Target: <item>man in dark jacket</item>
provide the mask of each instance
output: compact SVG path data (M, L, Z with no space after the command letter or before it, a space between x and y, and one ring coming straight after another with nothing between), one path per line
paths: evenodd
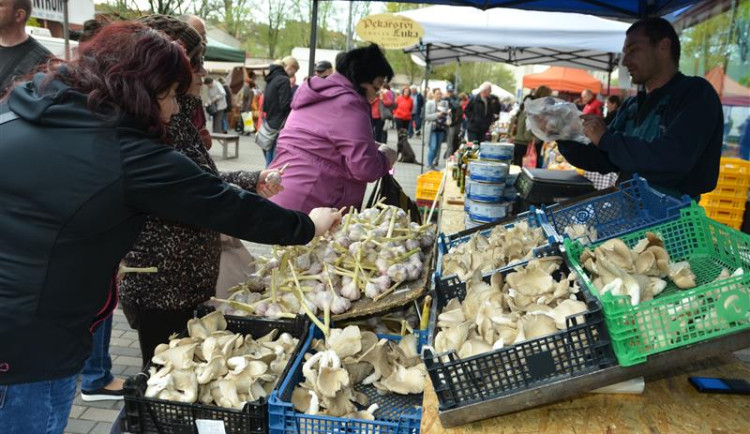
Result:
M468 140L476 143L484 141L490 126L495 119L490 97L491 95L491 85L488 81L480 86L478 94L471 98L465 110L466 116L468 120L467 129Z
M265 116L263 120L271 129L279 131L291 110L292 93L290 77L296 74L300 64L293 57L289 56L281 61L280 63L271 65L266 80L267 85L264 93L263 112ZM273 159L276 144L274 142L270 149L263 151L266 158L266 167L270 164Z
M32 37L25 33L25 25L31 14L32 4L30 0L0 0L0 98L15 79L21 78L32 71L39 65L47 61L52 55L48 50Z
M593 143L587 146L576 142L558 141L559 149L570 163L582 169L602 173L619 172L619 181L630 179L635 172L641 175L662 192L678 197L685 194L695 198L716 188L722 144L723 115L720 99L711 85L703 78L686 76L679 72L680 43L675 31L669 22L660 18L646 18L635 23L628 29L625 42L623 64L629 70L633 83L644 86L645 90L625 102L608 129L600 116L584 115L584 133Z

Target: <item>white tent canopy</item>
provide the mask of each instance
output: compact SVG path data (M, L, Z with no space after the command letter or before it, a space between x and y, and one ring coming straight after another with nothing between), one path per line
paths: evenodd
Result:
M610 71L616 66L629 24L588 15L572 13L545 12L497 8L484 11L471 7L433 6L399 13L416 21L425 29L422 43L404 50L428 61L433 65L445 64L457 61L482 61L503 62L517 65L532 64L544 64L597 70Z

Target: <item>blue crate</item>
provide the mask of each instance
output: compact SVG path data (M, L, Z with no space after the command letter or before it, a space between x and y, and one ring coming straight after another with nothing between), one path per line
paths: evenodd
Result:
M463 301L466 296L466 284L454 276L438 284L432 293L433 299L430 315L429 335L422 351L422 356L439 402L439 411L446 411L510 395L540 385L562 381L616 365L617 361L612 350L611 339L606 328L601 302L591 294L579 279L580 291L576 297L588 305L588 310L567 318L567 329L463 359L458 358L456 350L438 354L433 347L438 330L437 317L453 297ZM571 268L557 244L540 251L540 256L561 256L564 262L554 276L559 279L567 275ZM505 276L514 270L506 267L483 274L483 280L488 283L494 273L500 272ZM527 261L514 266L527 266Z
M454 246L467 242L476 232L480 232L484 236L489 236L493 228L500 225L510 228L519 223L525 221L532 227L542 227L545 235L548 239L548 244L540 246L537 250L544 249L557 242L557 234L547 221L545 215L540 211L531 206L529 211L495 222L482 225L475 228L464 230L451 235L447 235L443 233L439 234L437 242L437 254L435 270L433 276L432 289L438 283L452 276L442 276L442 264L443 256ZM535 251L534 257L538 256Z
M541 212L545 215L546 220L554 231L559 242L570 237L564 233L566 227L573 224L583 224L594 227L597 232L597 239L591 239L587 236L579 237L579 241L585 244L617 237L652 225L677 219L680 215L680 209L690 206L692 200L686 195L679 199L662 193L650 187L645 179L636 174L632 179L621 183L616 191L584 200L574 200L542 208Z
M295 411L290 398L295 387L304 380L302 369L304 362L304 356L310 349L313 339L323 339L322 331L313 325L303 347L277 391L272 392L269 402L269 432L276 434L289 434L294 433L319 434L420 434L423 394L401 395L390 393L382 396L377 393L377 389L373 386L357 385L356 389L370 397L370 403L377 403L380 407L375 413L376 421L346 419L341 417L309 415ZM427 340L427 331L414 330L418 337L418 353ZM397 335L377 335L381 338L397 341L402 337Z

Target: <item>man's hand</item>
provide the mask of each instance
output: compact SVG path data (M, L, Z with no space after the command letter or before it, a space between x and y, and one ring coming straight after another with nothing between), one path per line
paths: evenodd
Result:
M281 181L281 177L287 166L286 165L280 169L266 170L261 171L256 186L256 190L259 195L265 198L269 198L279 193L284 190ZM270 180L274 180L269 183L269 174L270 176ZM277 178L279 182L275 182Z
M607 128L603 118L597 115L587 114L589 115L581 115L580 117L583 122L583 132L586 136L593 143L598 146L601 139Z

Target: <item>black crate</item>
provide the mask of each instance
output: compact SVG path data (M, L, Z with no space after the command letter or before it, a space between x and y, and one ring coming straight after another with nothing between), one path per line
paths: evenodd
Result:
M430 317L430 334L428 338L428 346L423 349L422 356L438 398L440 411L457 408L514 393L534 386L580 375L616 365L616 360L612 351L610 338L605 326L600 302L580 284L579 299L587 303L589 311L567 318L567 330L468 358L460 359L455 352L436 354L434 350L434 336L437 332L437 316L452 298L464 299L466 295L466 284L453 277L451 282L437 283L433 296L434 302ZM555 275L556 280L569 272L569 265L565 261ZM554 248L545 250L545 256L563 256ZM504 276L514 270L506 268L500 271ZM482 278L489 283L492 272Z
M136 433L184 434L198 434L195 420L200 419L223 420L226 433L268 433L268 402L267 398L246 404L242 410L224 408L211 405L182 403L144 397L147 385L149 364L143 372L128 379L125 384L125 395L124 416L122 424L122 431ZM279 332L287 332L299 340L286 368L274 387L275 391L287 375L291 365L296 358L305 342L309 329L309 320L304 316L299 316L293 320L274 320L263 318L224 315L227 321L227 330L243 334L251 334L255 338L261 337L278 328ZM200 317L214 309L201 306L196 313L196 317ZM186 330L180 336L187 336Z

